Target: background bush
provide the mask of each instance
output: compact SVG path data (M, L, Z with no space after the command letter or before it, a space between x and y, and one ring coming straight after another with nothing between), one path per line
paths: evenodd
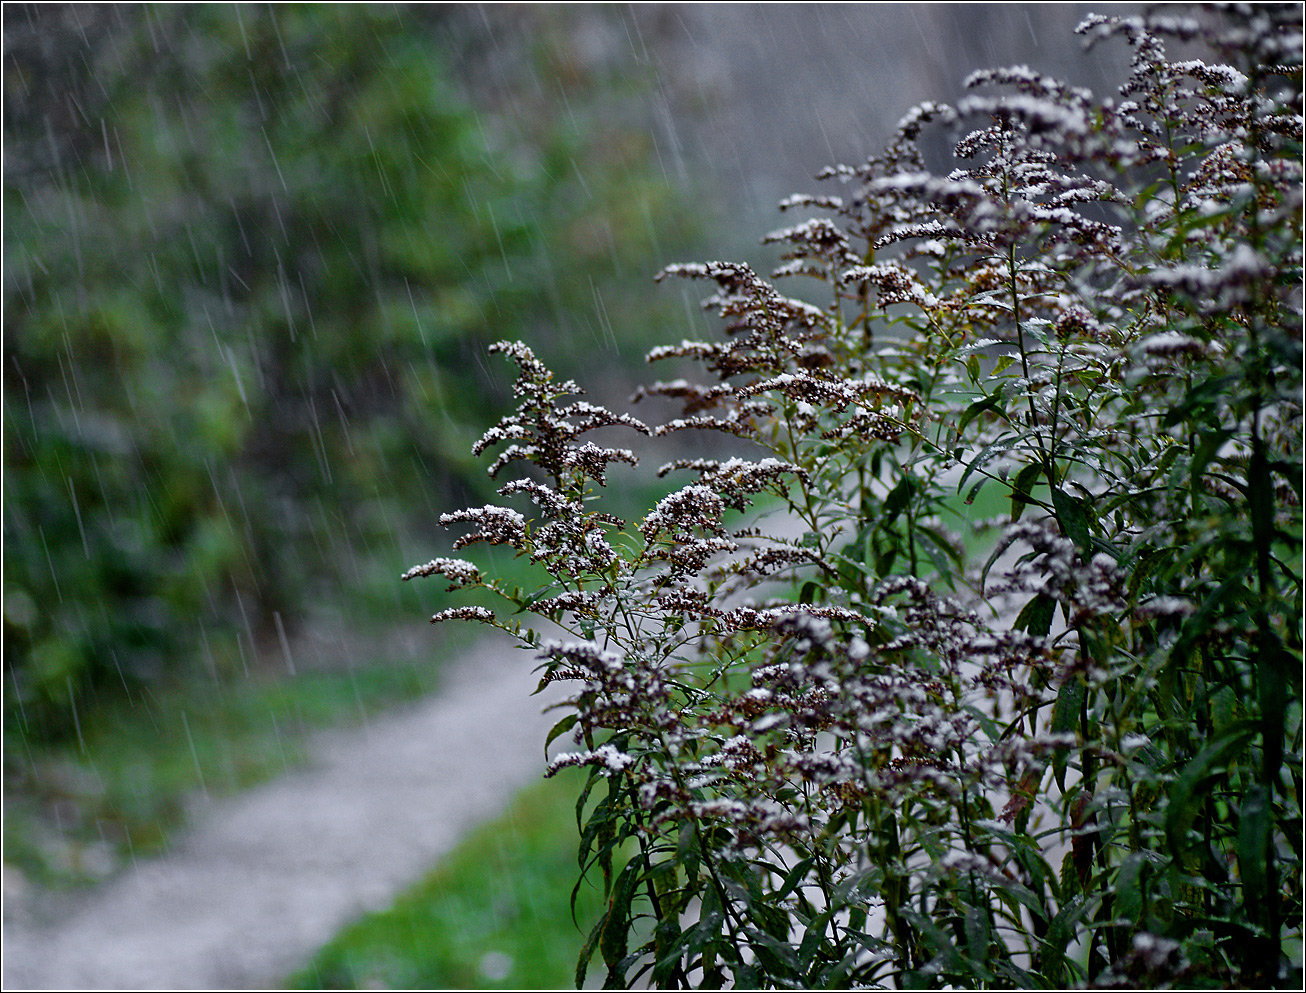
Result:
M506 399L479 359L486 343L506 333L556 342L559 363L578 361L577 340L614 354L603 319L646 328L654 313L633 294L603 294L620 272L650 270L653 243L684 237L686 214L653 162L650 141L628 114L595 120L589 104L601 93L611 109L642 82L616 83L577 64L559 82L570 116L554 100L519 134L478 113L449 78L447 52L467 60L465 11L357 7L181 8L6 6L5 320L5 649L7 726L35 739L73 734L75 708L89 706L95 694L193 671L245 672L316 609L319 618L352 606L366 624L366 588L378 572L393 576L400 532L430 533L434 507L484 489L466 453L483 412ZM547 57L519 44L525 64Z
M442 523L471 525L456 545L503 544L549 569L553 582L523 591L456 559L436 558L405 577L441 575L454 587L486 587L568 631L559 641L481 607L449 608L433 620L474 619L507 629L537 648L544 680L576 688L552 739L571 730L578 746L550 767L587 769L578 812L581 866L601 878L609 901L581 951L577 981L597 954L612 986L838 986L1299 985L1301 965L1301 31L1295 9L1272 6L1086 20L1082 33L1127 42L1133 65L1117 99L1103 100L1020 66L972 75L973 97L913 110L882 157L826 171L846 192L790 198L783 206L820 214L767 237L788 251L772 277L819 280L826 306L785 296L743 264L672 265L665 274L716 284L705 305L727 321L727 338L655 348L649 359L701 363L710 382L662 381L640 392L681 402L683 413L657 428L566 397L575 392L521 343L497 346L519 365L518 410L481 438L477 452L505 442L490 474L522 461L527 471L498 490L508 503L443 515ZM593 505L608 468L635 456L580 437L616 425L659 436L708 429L753 442L758 458L674 459L659 472L696 474L633 526ZM949 527L986 490L1004 498L999 537L978 556ZM916 142L926 125L958 128L952 172L929 171ZM786 503L785 527L730 522L763 491ZM1207 60L1168 58L1165 44L1206 45Z

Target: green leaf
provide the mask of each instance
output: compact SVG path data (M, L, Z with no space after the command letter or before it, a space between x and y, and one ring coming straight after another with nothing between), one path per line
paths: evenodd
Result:
M575 712L564 717L554 725L546 737L545 746L546 753L550 744L561 735L572 728L578 721L578 716Z
M1033 974L1017 966L1008 960L1000 960L993 965L996 974L1007 979L1007 988L1021 988L1030 989L1038 985Z
M1075 927L1080 917L1089 909L1089 903L1080 896L1065 904L1049 924L1048 931L1041 943L1044 950L1042 970L1047 984L1060 987L1064 974L1066 950L1075 936Z
M904 476L890 492L886 497L883 505L886 525L892 523L897 517L909 504L911 499L917 488L917 482L910 476Z
M754 952L766 967L768 975L776 978L797 977L801 970L798 957L793 946L789 941L780 939L761 930L749 928L746 933Z
M589 962L597 946L603 931L607 918L606 914L596 922L583 945L578 957L575 975L576 988L581 990L584 986Z
M604 988L615 988L614 983L624 985L623 977L618 974L620 966L627 953L631 904L639 878L640 862L631 859L623 868L615 884L599 938L599 951L609 971Z
M988 573L1001 556L1009 549L1014 542L1014 538L1007 536L1002 536L995 544L981 571L980 586L982 591L987 581Z
M982 963L987 961L989 944L992 938L990 914L988 907L966 907L963 925L969 956L973 962Z
M948 576L949 564L960 571L964 564L964 555L947 535L937 528L926 525L917 525L917 533L930 541L921 543L926 545L926 550L941 575Z
M1052 499L1057 518L1064 532L1074 543L1081 553L1087 555L1092 548L1087 517L1081 500L1068 494L1058 486L1052 489Z
M1180 454L1184 453L1184 447L1178 443L1173 443L1166 446L1157 464L1158 475L1163 475L1169 471ZM1163 436L1165 439L1169 436Z
M1029 497L1033 487L1044 470L1041 465L1035 463L1023 467L1017 475L1012 485L1011 503L1012 501L1011 521L1020 520L1026 506L1033 501Z
M798 861L790 870L784 878L781 886L774 896L775 901L782 900L800 884L805 880L807 874L817 862L817 858L809 856Z
M1023 606L1013 625L1013 630L1023 630L1034 636L1045 636L1049 632L1057 603L1055 599L1043 593L1038 593Z
M724 921L724 915L714 889L710 887L703 893L701 910L698 923L684 932L680 942L681 948L678 954L682 956L687 966L694 966L694 957L699 955L719 939L721 926ZM708 963L704 955L703 968L708 969Z
M903 918L908 921L921 937L925 946L938 955L943 961L945 967L959 976L976 978L985 983L993 983L994 977L984 963L962 955L949 934L943 930L931 919L911 908L905 906L901 912Z
M881 577L890 575L899 550L896 545L890 545L889 547L877 553L875 559L875 567L876 575Z
M1060 687L1053 709L1051 728L1053 733L1070 733L1075 731L1079 723L1080 713L1087 695L1087 688L1081 676L1071 672ZM1066 747L1059 747L1054 750L1053 769L1059 788L1064 791L1064 780L1070 749Z
M1245 795L1239 814L1238 845L1238 865L1243 887L1243 904L1252 920L1266 925L1265 905L1270 879L1271 833L1274 822L1266 788L1254 785Z
M957 424L956 433L959 438L969 423L982 413L996 409L1001 399L1000 393L999 394L985 395L970 404L963 413Z
M1140 591L1147 580L1164 562L1173 553L1173 549L1163 548L1151 548L1141 554L1129 575L1127 586L1128 593L1131 600L1137 599Z
M827 929L830 921L834 914L833 910L827 909L806 923L806 928L803 939L798 949L799 970L809 969L821 945L827 938Z
M655 962L652 974L654 988L666 988L671 982L681 959L685 934L679 926L678 915L673 911L659 922L655 930Z
M1011 435L1004 435L985 446L966 466L957 484L957 493L961 492L972 473L1003 452L1016 448L1018 443L1018 437Z
M1244 750L1259 730L1259 722L1247 720L1237 722L1222 736L1205 747L1186 765L1171 787L1169 801L1166 807L1165 829L1169 846L1173 854L1180 856L1188 847L1187 835L1205 802L1207 783L1222 771L1226 763Z
M1118 871L1115 884L1116 901L1116 911L1122 917L1140 927L1145 926L1143 900L1142 873L1147 864L1147 858L1143 852L1132 852L1124 858Z

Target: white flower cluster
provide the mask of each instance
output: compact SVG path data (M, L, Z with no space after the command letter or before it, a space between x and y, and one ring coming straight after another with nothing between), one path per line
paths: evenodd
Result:
M526 538L526 521L522 514L509 508L488 505L483 507L442 514L438 522L444 526L463 521L471 523L479 529L458 539L454 545L455 550L477 542L492 544L508 544L519 546Z
M635 764L637 760L634 756L621 752L611 744L604 744L593 750L559 754L549 761L545 774L546 778L551 777L564 768L579 766L600 766L605 777L621 773Z
M436 575L444 575L452 581L451 588L478 584L481 580L481 575L478 567L472 563L460 559L438 558L432 560L424 565L414 566L401 575L401 580L407 581L417 577Z

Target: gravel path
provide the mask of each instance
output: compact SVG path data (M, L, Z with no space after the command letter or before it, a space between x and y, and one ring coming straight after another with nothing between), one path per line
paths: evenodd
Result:
M531 658L504 640L488 639L447 672L441 692L428 701L352 729L322 733L312 741L313 766L213 805L167 855L140 864L94 890L51 924L7 907L4 931L3 988L59 989L262 988L294 970L345 924L365 911L384 907L450 849L468 829L500 812L517 790L538 778L544 768L543 738L555 718L542 713Z

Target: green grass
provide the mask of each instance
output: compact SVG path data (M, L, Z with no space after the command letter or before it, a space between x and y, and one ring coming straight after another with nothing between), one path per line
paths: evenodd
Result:
M339 933L305 968L285 981L287 988L496 989L574 989L576 956L603 902L595 886L581 886L574 924L568 901L578 875L574 780L564 775L524 790L500 819L477 828L434 871L398 899L389 910L368 915Z

